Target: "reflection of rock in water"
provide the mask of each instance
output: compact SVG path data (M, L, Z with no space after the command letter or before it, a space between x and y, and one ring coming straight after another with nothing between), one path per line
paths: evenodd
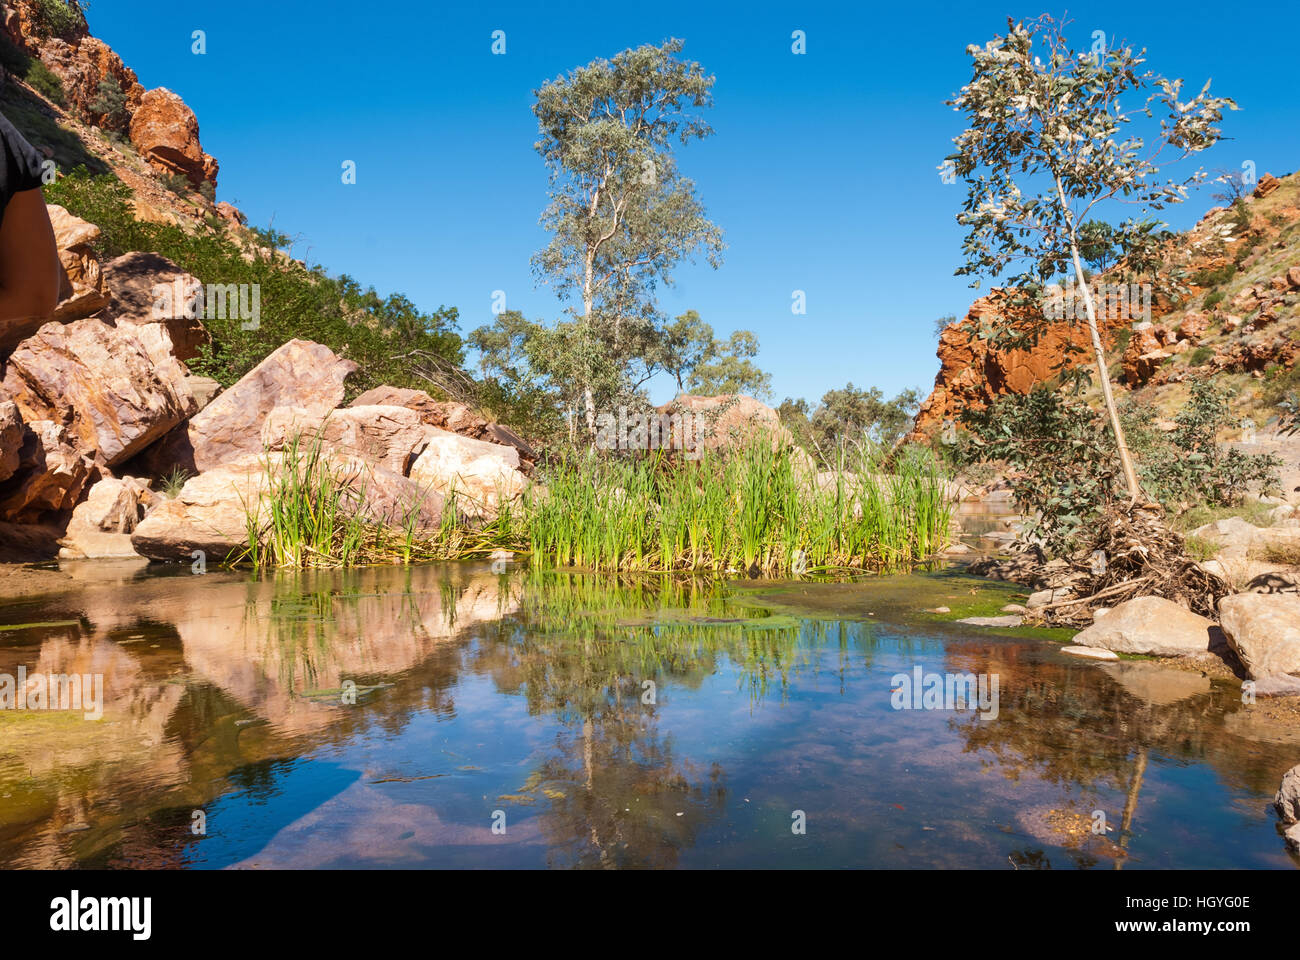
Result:
M66 712L0 712L0 865L61 868L87 862L157 866L176 865L189 835L190 811L211 800L231 771L264 757L291 755L354 730L375 709L351 712L302 697L315 691L339 689L345 679L356 679L359 687L381 684L415 668L439 646L517 608L507 580L465 567L319 573L250 582L237 575L155 578L122 589L119 577L86 580L79 594L43 600L40 610L89 624L14 633L0 653L0 672L103 674L103 719L95 722ZM443 682L398 694L376 706L379 715L403 717L414 708L411 697L437 696L455 680L450 663ZM270 724L248 725L248 712Z

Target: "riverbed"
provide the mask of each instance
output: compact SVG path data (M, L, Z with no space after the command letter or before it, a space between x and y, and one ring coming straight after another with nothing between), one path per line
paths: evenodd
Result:
M961 625L959 617L995 613L1018 589L945 571L839 582L724 581L667 577L622 578L471 563L269 574L113 562L70 566L0 603L0 675L102 677L100 710L0 709L0 865L11 868L546 867L1226 868L1294 868L1269 805L1283 772L1300 761L1300 728L1247 703L1233 678L1136 659L1105 664L1064 656L1058 631Z

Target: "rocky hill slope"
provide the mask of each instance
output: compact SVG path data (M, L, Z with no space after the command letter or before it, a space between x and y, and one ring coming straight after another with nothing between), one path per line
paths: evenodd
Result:
M1300 174L1277 178L1266 174L1239 205L1210 209L1193 229L1176 236L1161 272L1182 275L1188 293L1172 302L1156 295L1150 299L1150 319L1117 309L1114 316L1101 318L1116 383L1141 402L1168 416L1186 399L1186 384L1192 379L1213 378L1232 389L1234 412L1263 429L1278 415L1277 402L1300 385L1295 364L1300 353ZM919 410L914 436L932 436L946 420L957 419L964 408L982 408L1001 394L1026 392L1059 376L1057 365L1064 343L1086 344L1086 325L1064 321L1052 325L1034 350L998 351L979 335L980 322L992 314L1007 313L1004 294L997 290L973 303L966 317L942 331L938 349L940 368L932 391ZM1091 364L1091 351L1077 355L1076 363ZM1097 277L1102 284L1114 273Z

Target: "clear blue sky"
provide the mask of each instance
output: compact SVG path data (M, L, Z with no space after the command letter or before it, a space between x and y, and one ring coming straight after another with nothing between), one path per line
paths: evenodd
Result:
M245 1L164 4L134 0L91 0L91 31L114 47L147 87L169 86L197 112L204 148L221 162L217 197L236 203L258 226L269 223L299 239L294 254L387 292L403 292L421 307L458 306L463 332L490 321L493 290L532 319L554 319L562 308L549 288L535 286L528 259L545 241L536 221L546 199L546 170L533 148L532 91L548 78L631 46L681 36L687 55L717 76L712 136L678 154L729 245L722 268L684 267L660 301L671 316L693 307L720 333L752 328L761 340L760 365L772 373L774 397L820 395L849 381L894 393L907 386L930 388L936 369L933 319L965 311L974 294L952 273L960 261L960 185L943 185L937 171L961 119L941 102L970 78L965 46L1003 32L1007 15L1036 16L1044 7L1023 3L887 4L738 4L725 11L697 2L467 4ZM1094 29L1149 49L1149 66L1198 90L1206 78L1243 107L1226 118L1227 141L1201 157L1206 168L1255 165L1278 175L1300 166L1300 86L1292 4L1138 3L1070 4L1074 45L1085 48ZM1204 193L1167 215L1175 228L1189 227L1212 202ZM807 316L790 313L795 288L807 291ZM357 162L358 184L341 184L342 161ZM190 53L194 29L206 30L207 54ZM791 32L806 31L807 54L791 54ZM491 33L506 31L507 53L491 55ZM672 396L664 382L654 400Z

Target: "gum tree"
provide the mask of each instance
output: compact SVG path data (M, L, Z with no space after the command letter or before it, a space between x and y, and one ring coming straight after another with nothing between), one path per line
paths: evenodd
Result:
M535 92L540 138L536 145L550 172L550 201L540 221L551 234L550 243L533 258L534 272L563 298L577 295L582 308L571 309L573 329L561 340L575 355L569 365L577 374L589 431L595 431L596 391L616 382L633 358L652 352L662 327L653 295L659 283L671 284L675 265L702 252L716 268L723 246L720 230L708 220L692 181L679 175L672 148L713 132L699 112L712 104L713 80L698 63L679 59L683 41L672 39L658 46L646 45L594 61L548 83Z
M1045 285L1073 270L1083 300L1098 377L1131 503L1137 502L1142 493L1117 410L1097 321L1097 310L1083 265L1095 227L1082 228L1123 203L1141 207L1142 219L1130 217L1112 227L1109 239L1125 272L1140 275L1154 270L1164 233L1145 214L1186 199L1188 187L1207 179L1200 169L1180 181L1163 177L1159 164L1179 161L1218 142L1223 109L1237 109L1232 100L1209 95L1209 81L1191 100L1180 100L1182 82L1141 70L1146 55L1122 44L1108 45L1099 30L1088 52L1072 51L1063 34L1065 23L1046 16L1030 21L1008 21L1008 34L966 49L973 62L973 78L947 103L966 115L967 129L954 139L956 150L943 166L963 179L969 192L957 221L969 230L963 244L965 263L956 274L997 278L1016 293L1012 303L1040 303ZM1013 329L1004 323L993 333L1003 346L1032 346L1049 322L1040 310L1041 321Z

